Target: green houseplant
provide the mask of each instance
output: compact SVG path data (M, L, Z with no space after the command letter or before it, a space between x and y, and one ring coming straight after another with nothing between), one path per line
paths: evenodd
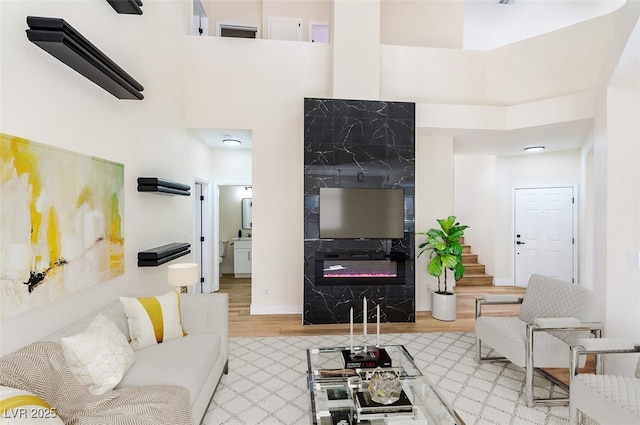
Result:
M418 257L425 253L429 253L429 262L427 268L428 273L438 279L438 287L432 297L432 314L434 318L445 320L455 320L455 293L449 291L447 283L447 270L453 271L454 280L459 280L464 276L465 270L462 261L462 254L463 250L460 240L469 226L463 225L456 221L456 217L452 215L444 219L437 219L440 228L433 228L417 234L426 236L426 241L418 246L419 252ZM443 274L443 286L441 286L441 278Z

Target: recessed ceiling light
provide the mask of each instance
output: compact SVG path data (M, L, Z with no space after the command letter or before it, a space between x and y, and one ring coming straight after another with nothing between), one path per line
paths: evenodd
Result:
M236 146L241 144L241 141L236 139L230 138L224 138L223 141L224 144L232 146Z
M529 146L524 148L524 151L530 153L535 152L539 152L545 150L545 146L539 145L537 146Z

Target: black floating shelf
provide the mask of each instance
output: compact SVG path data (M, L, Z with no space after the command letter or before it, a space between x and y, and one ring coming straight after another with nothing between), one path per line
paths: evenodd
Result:
M175 182L155 177L140 177L137 179L138 185L138 192L152 192L162 194L175 194L179 195L190 196L190 186L185 184Z
M171 243L165 245L139 252L138 253L138 267L154 267L163 264L190 253L190 243Z
M113 8L118 14L133 14L142 15L143 12L141 8L143 4L141 0L106 0Z
M27 16L27 23L30 28L26 30L27 38L32 42L82 75L95 83L119 99L143 99L142 91L144 87L96 47L65 21L60 18L39 17Z

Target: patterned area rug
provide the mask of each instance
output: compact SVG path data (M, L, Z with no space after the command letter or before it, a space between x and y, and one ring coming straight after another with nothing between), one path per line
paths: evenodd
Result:
M306 380L306 349L314 347L348 346L349 335L328 335L324 336L290 337L230 338L229 374L223 376L203 422L204 425L233 424L293 425L310 423L310 403ZM449 402L467 425L568 425L568 407L542 407L528 408L524 400L524 371L509 363L501 362L477 364L475 360L475 335L471 332L456 333L385 334L380 336L381 344L403 344L413 356L417 365ZM549 383L546 379L537 376L534 380L536 397L557 397L566 395L563 391Z

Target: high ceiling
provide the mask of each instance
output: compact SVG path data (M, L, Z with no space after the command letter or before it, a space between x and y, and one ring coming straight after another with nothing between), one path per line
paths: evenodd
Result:
M612 12L624 4L626 0L464 0L464 27L463 44L465 49L476 50L489 50L582 22ZM510 4L500 4L499 1L503 1Z
M530 38L610 13L622 6L626 0L465 0L464 34L463 38L464 48L471 50L490 50ZM559 151L579 149L591 126L591 119L508 131L475 131L471 130L447 131L446 134L454 137L456 154L486 154L507 156L523 154L524 146L545 145L548 151Z
M612 12L624 4L626 0L464 0L464 48L471 50L490 50L565 27ZM441 130L432 130L429 134L440 134L454 137L455 153L462 154L519 155L525 146L543 144L551 151L579 149L591 125L591 119L573 122L507 131ZM242 145L231 148L250 149L252 144L251 130L227 129L193 129L197 136L213 147L224 147L221 142L223 137L230 137L243 141ZM636 72L637 67L630 68Z

